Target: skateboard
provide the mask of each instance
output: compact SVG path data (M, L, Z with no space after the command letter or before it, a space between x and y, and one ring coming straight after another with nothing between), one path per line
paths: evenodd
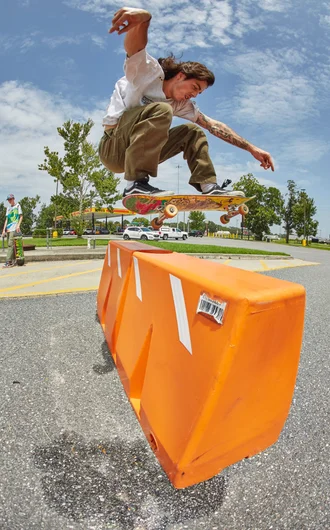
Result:
M154 218L151 223L152 228L156 230L160 228L165 220L173 218L181 211L222 211L227 212L220 216L220 221L223 225L229 223L230 219L238 214L244 217L248 214L249 210L245 203L256 197L246 197L223 195L204 195L174 195L168 196L146 195L127 195L122 201L124 206L129 210L137 213L141 215L152 214L158 214L158 217Z
M19 236L19 235L14 237L14 248L16 264L19 266L23 266L25 262L23 246L23 241L22 236Z

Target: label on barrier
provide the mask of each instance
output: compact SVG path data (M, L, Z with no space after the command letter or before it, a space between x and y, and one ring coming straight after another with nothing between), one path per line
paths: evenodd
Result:
M207 317L215 320L219 324L223 324L223 318L225 310L227 303L225 302L220 302L216 300L209 298L204 292L200 297L197 309L197 313L202 313Z

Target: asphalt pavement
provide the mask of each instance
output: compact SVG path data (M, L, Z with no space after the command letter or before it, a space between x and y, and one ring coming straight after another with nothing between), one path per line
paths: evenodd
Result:
M307 291L307 302L304 339L296 388L289 417L278 442L260 455L231 466L209 481L184 490L174 490L153 455L125 395L96 317L96 292L34 298L5 299L0 301L2 332L0 391L0 437L2 450L0 456L0 528L4 530L29 529L120 530L205 530L330 529L329 488L329 449L330 445L329 390L329 352L330 252L290 247L291 254L301 259L319 262L317 267L288 268L264 273L272 276L303 284Z

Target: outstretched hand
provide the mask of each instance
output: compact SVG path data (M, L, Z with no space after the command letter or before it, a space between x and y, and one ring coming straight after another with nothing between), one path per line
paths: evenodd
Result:
M273 172L274 170L274 164L271 155L267 152L255 147L253 147L250 151L254 158L261 162L260 166L262 167L266 170L270 168Z
M112 26L109 31L109 33L117 32L119 35L129 31L133 28L144 22L148 22L151 18L151 14L147 11L142 9L132 8L127 8L125 7L118 10L115 14L112 20Z

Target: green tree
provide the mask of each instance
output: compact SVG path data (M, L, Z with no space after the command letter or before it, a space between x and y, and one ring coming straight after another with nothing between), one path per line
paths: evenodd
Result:
M36 228L44 229L48 228L52 228L54 226L55 208L55 204L53 203L48 204L50 205L46 205L46 203L43 203L37 216L36 223Z
M283 210L283 215L284 225L283 227L285 231L286 239L286 243L289 244L289 237L293 230L295 226L294 212L294 208L298 200L298 192L296 183L292 180L288 180L288 186L287 200Z
M0 228L1 234L3 229L5 223L6 215L6 207L4 203L2 201L0 204Z
M99 159L97 148L87 140L90 131L94 124L92 120L88 120L85 124L71 121L65 122L62 127L57 128L58 133L64 141L64 157L60 157L58 152L52 151L46 146L44 150L45 157L44 162L38 166L39 170L45 171L62 185L62 191L51 198L56 207L57 215L63 215L68 217L71 212L78 211L79 215L72 220L72 224L80 237L85 229L82 214L84 209L94 206L98 208L105 206L111 210L115 202L120 199L117 189L119 179L114 177L113 173L104 168Z
M317 212L317 209L314 202L314 199L309 197L305 191L300 191L298 197L298 202L294 205L293 210L294 227L299 238L303 235L306 240L308 245L308 237L317 235L318 221L314 220L313 217Z
M213 221L209 221L208 224L208 232L210 233L214 233L218 231L218 226Z
M22 208L23 220L21 224L21 232L26 235L32 232L32 228L35 223L37 216L34 211L40 201L40 196L37 195L36 197L23 197L19 202Z
M244 191L246 197L256 197L248 203L249 212L244 221L245 227L252 232L257 240L262 240L263 234L269 234L271 225L280 224L283 212L284 204L283 196L277 188L263 186L252 174L248 174L242 176L238 182L234 185L234 189Z
M191 231L192 230L205 230L205 222L206 218L204 213L200 211L191 211L188 218Z
M149 225L149 220L147 218L141 217L135 217L134 219L133 217L132 223L141 225L145 227L148 227Z

